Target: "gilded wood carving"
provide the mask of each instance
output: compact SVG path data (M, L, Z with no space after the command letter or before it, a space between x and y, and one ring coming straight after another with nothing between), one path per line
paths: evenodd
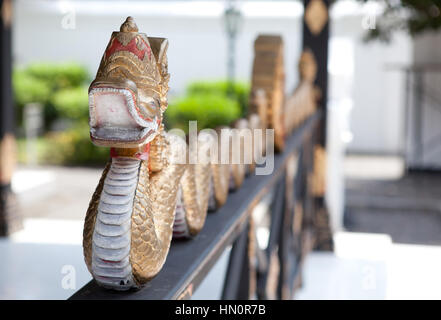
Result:
M116 290L126 290L140 287L160 271L166 259L172 238L192 238L203 228L208 209L215 210L225 203L229 191L239 188L247 171L252 171L253 167L242 160L238 163L213 161L213 149L220 160L222 153L231 156L232 148L243 135L243 130L261 128L260 118L253 112L247 119L240 119L234 123L232 128L217 128L217 132L226 130L233 142L227 151L222 151L221 144L216 144L215 136L209 133L200 133L197 137L197 147L194 151L181 137L166 132L162 126L163 113L167 107L167 96L169 75L167 69L168 39L149 37L139 31L132 17L128 17L118 32L113 33L103 56L95 79L89 87L90 133L92 142L99 146L110 147L111 158L93 195L86 214L83 237L84 254L87 267L99 285ZM188 161L195 153L199 156L197 162ZM246 153L243 142L238 148Z

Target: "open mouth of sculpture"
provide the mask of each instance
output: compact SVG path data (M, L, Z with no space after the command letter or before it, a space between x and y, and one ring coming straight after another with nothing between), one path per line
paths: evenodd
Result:
M152 118L148 116L138 104L138 97L136 88L130 88L127 86L118 86L113 84L101 83L90 87L89 93L90 133L90 135L93 143L98 146L117 147L136 147L153 139L158 130L159 121L156 117Z

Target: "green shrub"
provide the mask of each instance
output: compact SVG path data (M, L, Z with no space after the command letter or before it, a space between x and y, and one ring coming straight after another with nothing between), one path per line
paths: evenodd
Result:
M18 105L22 106L28 103L39 102L43 104L47 102L49 98L51 93L51 89L50 85L46 81L42 81L36 78L29 75L26 71L22 70L16 70L13 74L13 84L15 96L15 101Z
M88 105L88 91L87 87L78 87L62 89L58 91L53 95L52 99L52 103L54 106L57 113L63 117L66 117L72 120L87 120L89 112Z
M165 114L166 118L166 124L169 129L174 128L178 128L188 132L188 121L194 120L198 120L198 129L209 128L214 128L223 125L228 125L240 116L240 107L238 102L225 96L218 94L199 93L197 94L191 94L181 98L179 98L171 102Z
M228 125L238 118L247 114L248 99L249 93L249 86L244 83L237 82L231 87L228 81L220 80L222 81L197 81L190 84L187 88L186 95L178 99L172 100L165 115L165 123L168 128L178 128L183 129L186 133L188 130L188 121L193 120L198 120L198 129L209 128L214 128L221 125Z
M203 93L208 94L219 94L224 96L228 96L233 99L238 101L240 108L241 112L241 116L245 116L247 113L250 88L248 83L238 82L234 82L232 88L229 81L223 80L218 81L197 81L190 84L187 88L188 94L199 94Z
M44 62L38 62L29 65L26 69L27 73L31 76L43 81L45 81L51 84L52 89L67 88L72 87L79 86L83 84L90 79L87 70L83 66L75 62L64 62L60 63Z
M87 71L83 66L73 62L54 63L44 62L40 62L31 64L24 68L14 70L13 75L13 86L17 112L17 121L20 127L23 119L23 108L25 104L34 102L41 103L44 108L44 120L46 129L51 128L51 124L58 118L68 118L84 120L84 101L87 100L87 90L84 96L85 91L84 87L89 78ZM78 108L73 106L78 103Z

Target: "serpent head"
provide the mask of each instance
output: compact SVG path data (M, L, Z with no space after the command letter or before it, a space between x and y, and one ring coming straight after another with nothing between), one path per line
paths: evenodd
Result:
M103 56L95 79L89 87L90 135L94 144L101 146L129 148L138 147L149 142L158 134L162 120L162 115L167 107L167 96L169 75L167 69L167 60L166 53L168 46L168 39L147 37L144 33L139 33L133 18L128 17L121 27L119 32L113 32Z

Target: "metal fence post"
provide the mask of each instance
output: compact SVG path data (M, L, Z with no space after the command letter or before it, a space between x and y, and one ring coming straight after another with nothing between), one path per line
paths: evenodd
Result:
M245 227L241 232L239 236L234 243L231 251L222 295L222 299L229 300L238 300L236 299L246 300L250 299L250 264L248 252L249 248L249 233L250 227L248 220Z
M22 222L17 210L16 199L11 189L11 181L15 163L15 137L14 133L15 127L15 122L13 105L11 76L12 72L12 34L11 30L12 18L12 0L0 0L0 78L0 236L4 236L8 235L22 227Z
M303 0L305 10L303 22L303 48L311 50L317 62L317 75L315 83L320 92L318 107L322 112L322 117L319 123L317 140L314 149L314 162L319 161L323 163L316 163L315 166L321 170L317 170L313 173L322 177L314 178L315 183L318 181L325 181L326 172L324 168L326 168L326 135L327 113L327 100L328 78L327 66L328 62L329 22L330 17L329 12L330 0ZM330 229L329 218L329 213L326 206L325 197L325 186L322 186L319 192L314 191L315 201L314 211L315 241L315 248L321 250L332 250L333 246L332 233ZM320 158L315 155L322 155Z

